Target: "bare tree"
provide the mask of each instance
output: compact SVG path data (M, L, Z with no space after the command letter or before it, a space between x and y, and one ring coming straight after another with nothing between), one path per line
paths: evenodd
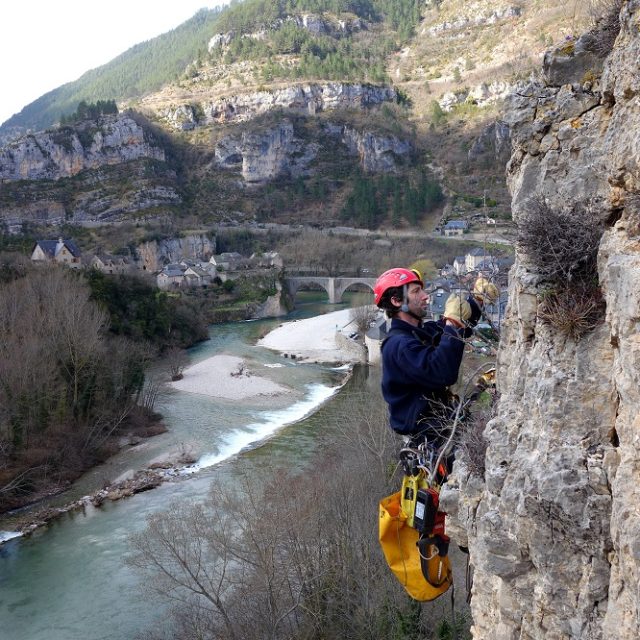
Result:
M350 319L354 322L359 333L363 334L368 330L372 322L374 322L378 314L378 310L375 305L371 305L371 295L366 293L358 293L353 299L352 306L349 312Z
M40 482L49 482L54 475L63 476L70 471L79 472L128 417L144 379L144 366L147 359L146 351L122 339L107 336L105 313L90 299L88 289L79 276L64 269L54 268L48 271L38 270L0 286L0 448L4 453L5 468L0 482L17 496L23 491L37 491ZM6 490L5 499L12 493Z
M133 538L134 554L130 561L147 575L149 587L178 606L170 638L207 640L221 637L277 640L328 637L355 638L396 637L409 615L409 600L386 566L379 546L375 524L379 498L390 490L389 470L393 468L393 459L386 456L395 449L384 415L384 404L363 396L343 419L338 442L324 446L303 474L269 470L267 479L255 469L213 486L205 505L177 505L151 518L147 530Z
M184 370L188 363L188 358L184 350L176 347L172 347L167 351L166 360L169 368L170 376L172 381L177 381L182 379Z

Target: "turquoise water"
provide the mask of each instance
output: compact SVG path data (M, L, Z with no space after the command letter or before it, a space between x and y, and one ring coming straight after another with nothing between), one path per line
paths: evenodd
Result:
M144 528L146 517L167 507L173 500L202 499L213 480L218 480L237 469L303 464L326 433L332 405L344 401L344 371L287 361L279 355L255 346L255 340L282 320L272 320L213 326L210 340L189 351L193 363L219 353L243 356L252 369L296 390L291 405L266 407L227 401L169 390L157 404L170 430L120 454L85 476L60 502L64 502L130 470L140 468L164 452L187 447L198 460L189 476L133 497L66 516L28 538L15 538L0 546L0 637L9 640L127 640L162 620L163 603L151 600L139 577L122 562L128 551L127 536ZM340 308L317 303L313 298L290 318L309 316ZM303 418L323 403L321 410L307 418Z

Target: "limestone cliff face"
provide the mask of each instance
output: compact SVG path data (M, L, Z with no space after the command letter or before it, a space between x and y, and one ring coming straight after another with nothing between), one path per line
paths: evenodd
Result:
M54 224L65 222L76 224L106 224L125 219L130 215L160 207L173 209L182 203L177 189L175 172L166 165L164 150L135 119L125 114L116 116L108 116L25 136L0 149L0 180L4 185L0 192L0 221L10 230L19 231L23 222Z
M288 23L292 23L299 27L317 35L327 35L336 37L358 31L367 27L366 23L359 18L348 14L340 18L333 16L322 14L305 13L298 15L290 15L283 19L278 19L269 24L264 24L259 31L243 34L238 37L259 40L265 39L269 31L275 31L280 29ZM208 44L208 50L212 51L220 47L225 49L238 34L234 31L214 34Z
M192 103L179 105L161 110L159 115L164 118L176 129L192 129L199 125L209 125L215 123L223 123L244 122L275 109L286 109L294 112L311 114L336 109L360 109L396 100L396 91L389 87L332 82L324 84L307 84L293 85L278 89L260 91L218 98L212 100L202 99L196 106Z
M215 240L211 240L205 235L188 235L183 237L149 241L138 246L136 250L136 260L140 269L153 273L160 270L167 264L180 261L184 259L203 260L208 260L215 251Z
M640 51L640 0L623 2L621 32L604 64L600 81L585 81L582 57L573 69L551 56L546 61L546 80L561 77L565 85L534 84L518 89L508 116L514 151L507 170L515 220L520 220L531 198L544 198L553 208L580 205L595 208L606 225L599 252L599 279L607 306L603 322L576 343L557 334L537 316L544 287L534 267L519 250L510 281L510 301L498 358L499 406L484 434L488 442L485 480L470 475L460 460L454 480L442 500L450 511L453 535L467 537L475 572L472 603L473 633L476 640L640 638L640 332L640 209L637 194L640 187L640 85L636 64Z
M117 164L141 158L165 159L163 150L153 145L148 141L142 128L131 118L125 115L118 116L106 116L96 121L85 122L75 127L61 127L57 129L28 135L21 138L0 149L0 179L9 181L16 180L58 179L75 175L84 170L104 165Z
M324 135L320 141L306 140L296 136L292 122L285 117L281 122L265 130L257 132L245 131L240 134L223 137L216 145L214 155L216 165L225 169L240 170L245 183L251 185L263 184L280 176L296 177L312 173L311 164L323 146L330 146L329 152L335 154L337 145L343 146L344 152L359 158L360 164L365 172L394 172L399 164L412 150L411 143L393 136L385 136L366 131L358 131L348 126L327 124L323 129Z
M368 173L381 172L389 173L396 170L398 160L409 155L412 149L412 145L408 141L399 139L395 136L384 136L365 131L358 131L349 127L342 127L341 132L341 140L348 148L351 153L358 156L363 170Z

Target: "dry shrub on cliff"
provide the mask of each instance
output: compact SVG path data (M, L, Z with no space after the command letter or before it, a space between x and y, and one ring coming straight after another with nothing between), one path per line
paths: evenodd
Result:
M597 264L598 250L603 231L603 226L595 211L589 208L576 206L566 209L552 208L543 199L533 199L518 224L518 246L525 254L533 270L542 277L548 287L542 301L540 315L541 319L556 328L561 334L577 339L600 321L603 315L604 305L598 281Z
M576 340L595 326L602 320L604 313L604 303L599 286L590 286L585 284L580 286L550 293L544 296L539 315L541 319L551 325L562 334Z
M597 279L597 254L603 231L602 224L594 210L576 206L566 209L553 208L544 199L533 199L528 204L525 212L518 222L518 246L524 252L537 273L554 285Z
M623 4L623 0L591 0L590 5L590 13L592 20L592 26L590 33L593 37L593 47L598 54L605 56L609 54L613 48L616 39L621 29L620 18L620 12Z

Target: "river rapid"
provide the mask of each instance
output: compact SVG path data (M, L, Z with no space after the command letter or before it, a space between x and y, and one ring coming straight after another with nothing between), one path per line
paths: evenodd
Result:
M191 363L222 353L243 357L249 364L269 369L271 379L294 389L295 393L285 399L257 399L251 402L228 401L166 389L156 404L170 430L126 450L87 474L52 504L65 504L148 464L170 452L187 450L198 460L180 480L166 483L153 490L97 508L88 507L82 512L69 513L27 538L13 538L0 547L0 638L11 640L130 640L162 621L166 605L151 598L138 574L125 565L129 534L144 529L146 517L167 508L172 501L203 500L212 481L228 481L240 469L260 472L286 467L302 468L324 438L331 436L332 412L366 384L366 375L355 375L344 385L346 370L295 362L255 345L255 340L280 323L281 319L211 326L210 339L189 351ZM320 303L316 294L310 294L286 320L313 316L345 306Z

